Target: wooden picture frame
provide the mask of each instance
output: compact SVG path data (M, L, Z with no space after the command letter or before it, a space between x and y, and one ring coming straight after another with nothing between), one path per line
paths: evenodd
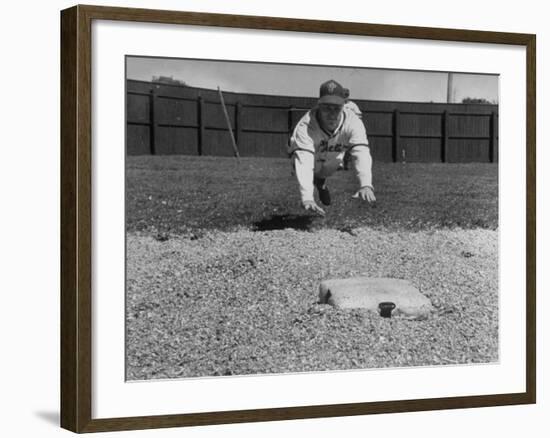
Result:
M536 169L535 142L536 83L535 74L536 35L509 33L309 20L281 18L86 6L76 6L61 12L61 426L76 433L265 421L448 409L525 404L536 403L536 360L535 219L536 215L535 194ZM285 31L377 37L400 38L523 46L526 50L526 165L526 287L525 392L514 393L325 405L280 407L276 408L110 418L92 418L92 231L92 93L91 84L92 58L92 24L93 20L103 20Z

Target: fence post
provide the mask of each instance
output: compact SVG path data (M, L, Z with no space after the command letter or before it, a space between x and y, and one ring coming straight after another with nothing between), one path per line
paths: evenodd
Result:
M393 115L393 141L392 158L393 162L397 162L398 160L400 148L400 113L398 109L395 109Z
M203 156L203 145L205 136L204 103L203 97L199 95L197 101L197 108L198 130L198 149L197 151L199 156Z
M150 151L151 155L156 155L156 133L157 129L156 112L157 96L155 87L150 90L149 118L150 128L149 132L150 134Z
M445 110L442 115L442 131L441 135L442 139L441 150L441 162L443 163L447 162L448 156L448 152L449 130L449 114L447 110Z
M235 139L237 146L239 150L242 142L241 134L242 132L242 125L241 121L242 113L242 105L239 100L236 104L235 111Z
M288 128L289 136L292 135L293 121L293 116L294 106L290 106L288 110Z
M495 110L491 113L490 124L490 139L489 156L489 160L491 163L495 162L496 151L497 145L496 146L497 141L498 127L497 119Z

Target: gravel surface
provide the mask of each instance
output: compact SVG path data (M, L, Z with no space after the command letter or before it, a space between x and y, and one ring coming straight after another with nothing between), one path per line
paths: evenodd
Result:
M493 362L498 360L498 231L487 229L437 229L412 232L349 227L338 229L252 231L244 228L233 232L209 230L199 235L153 235L136 231L127 233L127 376L128 380L164 378L275 373L388 367L419 366ZM330 278L357 276L406 278L430 298L437 311L424 320L412 320L401 317L387 319L362 310L341 310L317 303L319 281Z

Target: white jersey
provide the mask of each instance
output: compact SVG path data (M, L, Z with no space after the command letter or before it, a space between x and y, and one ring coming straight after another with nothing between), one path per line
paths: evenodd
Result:
M362 113L359 107L352 101L348 100L343 107L350 110L356 114L361 120L362 118Z
M336 130L332 134L326 131L321 127L317 117L316 109L309 110L297 124L290 139L289 148L289 153L294 155L296 174L300 188L302 201L313 200L313 176L320 178L326 178L343 166L344 155L349 151L356 171L360 187L372 186L371 166L372 162L365 128L362 122L351 110L344 108L342 114L340 122Z

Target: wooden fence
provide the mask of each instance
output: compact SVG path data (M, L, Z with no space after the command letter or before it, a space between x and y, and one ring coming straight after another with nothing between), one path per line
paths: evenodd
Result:
M498 162L498 105L421 103L353 100L362 110L372 153L374 160L392 162ZM217 90L213 90L127 80L126 149L128 155L157 154L173 154L231 156L233 152L230 137ZM241 156L285 157L288 138L294 126L304 113L316 103L316 98L259 95L224 92L225 102Z

